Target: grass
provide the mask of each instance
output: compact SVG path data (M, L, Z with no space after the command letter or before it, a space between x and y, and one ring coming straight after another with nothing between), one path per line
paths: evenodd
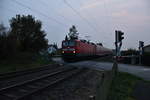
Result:
M138 81L142 80L142 79L133 75L127 73L119 72L116 78L112 81L112 85L109 93L108 100L135 100L133 96L132 95L135 85Z
M18 59L10 60L5 60L0 62L0 73L5 73L10 72L23 70L30 69L42 66L43 65L55 63L50 60L46 60L42 57L37 57L36 60L33 60L29 59L31 60L26 59L22 60Z

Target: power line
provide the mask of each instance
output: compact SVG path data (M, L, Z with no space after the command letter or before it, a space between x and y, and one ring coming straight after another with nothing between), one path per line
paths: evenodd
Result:
M65 4L73 10L79 17L87 23L89 27L93 29L96 33L103 33L100 31L96 29L98 28L96 28L84 17L75 9L65 0L63 0ZM107 39L111 39L107 36L103 36L103 38Z
M90 17L92 16L87 12L87 13L84 12L86 15L93 19L93 21L97 21L92 17L94 16ZM95 26L101 27L98 25L100 24L95 23L94 27ZM81 7L83 4L82 5L81 1L77 1L80 2ZM104 31L102 28L101 29Z
M105 2L104 0L104 9L107 10L106 7ZM109 38L110 40L110 37L106 36L103 36L103 37L108 39ZM91 15L90 15L87 13L86 13L88 16L92 18ZM99 26L99 24L95 23L95 26ZM104 31L104 29L102 28L100 29ZM108 12L108 11L105 13L108 14ZM80 4L82 5L81 1ZM111 33L109 36L112 35ZM110 15L106 16L108 17ZM100 32L99 29L98 31ZM102 24L101 26L103 26ZM94 18L93 19L94 21ZM110 26L110 25L109 24L109 26Z
M110 29L110 11L109 13L108 8L106 4L106 0L104 0L104 8L106 13L106 17L107 19L108 17L107 22ZM111 33L110 35L112 35Z
M48 8L49 5L41 0L39 0L40 4L41 4L46 8ZM69 19L65 17L65 16L57 12L57 15L61 17L65 20L69 20Z
M99 33L99 31L92 25L91 24L88 20L84 17L75 9L65 0L63 0L66 5L70 8L83 20L87 23L90 27L91 28L95 31Z
M62 14L55 11L58 17L59 16L63 18L63 19L69 22L71 22L73 21L69 19ZM44 7L50 9L48 7L49 5L41 0L38 1L40 1L40 5L41 3ZM54 11L54 10L53 9L53 11Z
M19 2L16 0L10 0L17 4L32 11L37 13L40 14L40 15L45 17L59 24L67 26L64 24L52 17L48 16L45 14L39 11L28 6L24 4Z
M104 26L104 24L99 26L98 22L97 24L96 22L94 26L98 26L101 27L102 32L104 32L104 29L100 26ZM87 13L86 13L91 19L92 17L94 22L95 20L92 15L91 17L91 14ZM104 9L107 10L106 8L105 1L105 0L104 1ZM111 37L105 36L102 37L109 38ZM80 2L81 6L82 6L81 0ZM108 14L108 11L105 13ZM109 36L112 35L111 33ZM100 2L98 0L96 1ZM106 17L108 17L107 15ZM85 12L84 11L84 13L85 13ZM110 25L109 24L109 26L110 26ZM108 34L109 34L109 33L108 32Z

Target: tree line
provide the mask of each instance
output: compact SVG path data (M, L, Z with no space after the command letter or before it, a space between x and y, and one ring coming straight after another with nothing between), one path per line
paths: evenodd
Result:
M44 30L42 30L42 22L40 20L36 20L32 15L16 15L16 16L11 18L9 22L10 24L10 28L6 28L3 24L0 24L0 59L6 59L11 58L18 54L18 53L22 53L26 52L30 53L37 54L41 51L44 50L46 50L48 46L48 40L44 37L46 37L46 34Z

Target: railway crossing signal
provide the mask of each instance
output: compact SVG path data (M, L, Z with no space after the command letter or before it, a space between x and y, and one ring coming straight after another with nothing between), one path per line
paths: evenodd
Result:
M116 53L114 65L114 69L116 74L117 74L118 66L117 62L118 60L118 56L121 56L120 50L122 45L122 40L125 38L123 36L124 34L125 33L119 30L115 30L115 39Z
M141 66L142 62L142 58L143 52L144 42L143 41L139 41L139 63Z
M142 55L143 53L144 42L143 41L139 41L139 54Z
M124 38L124 36L123 38L124 33L120 31L118 31L118 39L120 43Z
M122 42L122 40L124 39L123 35L125 34L123 32L119 30L120 31L116 30L115 32L116 36L116 41L117 43Z
M143 41L139 41L139 48L143 48L144 46L144 42Z
M122 40L125 38L123 36L124 34L125 33L119 30L116 30L115 33L115 39L116 53L116 58L117 60L118 56L121 56L120 51L122 44Z

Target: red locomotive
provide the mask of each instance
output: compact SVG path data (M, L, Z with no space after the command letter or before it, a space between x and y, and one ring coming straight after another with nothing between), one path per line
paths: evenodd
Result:
M99 56L103 56L112 54L112 50L105 48L101 45L100 44L96 44L89 42L88 42L84 40L80 40L74 39L76 40L66 40L62 41L62 57L66 60L80 58L86 57Z

